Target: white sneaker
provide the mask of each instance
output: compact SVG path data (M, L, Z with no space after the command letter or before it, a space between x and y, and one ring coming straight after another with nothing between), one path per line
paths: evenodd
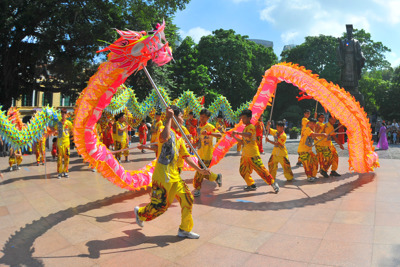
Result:
M92 172L96 172L96 169L92 169Z
M276 194L278 193L280 189L278 184L275 182L272 184L271 185L273 188Z
M13 172L13 167L11 165L9 168L10 173L12 170Z
M64 173L64 177L66 178L69 178L69 174L67 173L68 172Z
M310 182L315 182L316 178L314 177L309 177L306 179Z
M137 205L134 209L134 211L136 219L136 223L141 227L143 227L143 222L144 221L140 220L138 213L139 208Z
M16 168L18 170L20 170L20 168L18 164Z
M61 179L62 175L60 172L57 177L59 179Z
M200 190L196 189L193 191L193 196L195 197L199 197L201 193L200 194Z
M199 239L200 235L197 234L193 232L189 232L182 230L179 228L178 232L178 236L180 237L192 239Z

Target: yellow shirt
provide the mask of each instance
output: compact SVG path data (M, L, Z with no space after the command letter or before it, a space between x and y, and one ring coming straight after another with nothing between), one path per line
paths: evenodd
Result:
M160 120L158 121L157 121L152 125L151 130L151 143L155 142L157 138L157 134L161 126L163 126L163 122Z
M221 131L219 131L225 133L226 129L226 127L224 123L220 124L218 120L216 123L216 129L218 129L218 131L221 127Z
M172 182L176 182L181 179L179 174L178 165L178 159L183 158L189 155L184 142L183 138L179 137L177 133L171 128L170 134L170 138L166 141L162 140L159 136L161 132L159 130L158 139L159 140L158 147L158 156L154 171L152 178L153 181L163 182L167 183Z
M120 130L126 126L126 123L122 122L122 123L117 121L116 124L116 133L114 141L122 142L126 142L127 140L127 134L125 130Z
M308 118L303 117L302 120L302 121L301 135L303 135L303 132L306 128L309 121Z
M334 127L329 123L330 122L326 123L323 129L324 130L320 132L328 134L330 133L330 136L326 137L325 137L316 145L319 146L333 146L332 139L331 135L335 135L334 131Z
M209 135L203 135L201 134L204 130L208 132L215 133L219 133L219 132L212 124L208 123L206 123L206 124L197 128L198 133L199 141L198 153L201 159L205 161L212 160L213 148L213 136Z
M242 157L251 157L260 156L259 150L256 141L256 129L254 125L253 124L249 124L244 128L243 133L251 133L251 136L249 137L242 136L243 143L244 145L242 151Z
M269 132L274 138L274 142L278 142L279 144L283 146L283 147L275 145L273 149L271 154L278 157L287 157L288 155L287 149L286 149L285 145L287 137L284 131L283 133L279 135L278 131L270 128Z
M313 142L313 141L312 137L310 137L314 132L308 127L306 127L303 132L298 148L298 152L312 152Z
M73 129L72 123L69 121L67 120L63 123L60 121L56 124L55 129L58 133L57 138L57 145L60 146L69 146L70 144L70 133L72 133Z
M322 133L324 130L325 124L318 121L316 124L318 127L319 125L319 127L318 131L314 131L317 133ZM318 137L314 139L317 141L318 142L321 138L322 137ZM317 146L321 146L320 145L322 141L318 143Z
M178 168L183 168L184 164L184 159L180 154L178 161L177 166L178 164ZM189 131L188 130L185 126L181 125L183 131L185 135L190 135ZM185 147L186 145L185 141L182 137L184 144L185 142Z

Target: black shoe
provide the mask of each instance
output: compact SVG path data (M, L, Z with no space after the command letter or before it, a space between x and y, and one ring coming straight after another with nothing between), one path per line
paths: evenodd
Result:
M220 187L222 186L222 174L218 174L217 177L216 182L219 188Z
M339 177L342 176L335 171L331 171L330 176L334 176Z
M302 163L300 161L296 163L296 166L302 166Z
M251 186L247 186L243 189L246 191L256 191L257 187L256 184L252 184Z
M329 176L326 171L322 170L320 170L320 174L325 178L329 178Z

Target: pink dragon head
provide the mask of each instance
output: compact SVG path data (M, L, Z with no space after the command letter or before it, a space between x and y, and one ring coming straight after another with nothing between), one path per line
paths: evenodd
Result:
M165 24L164 20L162 25L157 24L157 28L152 35L149 34L143 31L139 32L131 31L125 31L117 30L117 31L121 37L112 44L105 48L97 52L111 51L113 54L110 59L111 62L116 63L120 62L119 68L126 68L130 74L141 69L146 66L148 61L151 60L159 66L161 66L169 62L172 58L172 51L167 42L164 34Z

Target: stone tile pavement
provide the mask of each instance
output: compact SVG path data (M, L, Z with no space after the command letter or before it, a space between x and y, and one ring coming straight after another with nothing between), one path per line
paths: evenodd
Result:
M137 205L144 206L149 200L149 190L130 192L116 187L96 172L92 172L74 152L71 159L69 179L56 179L56 163L48 160L46 167L34 165L34 156L25 156L21 170L6 172L8 158L0 158L0 169L4 175L4 180L0 181L0 266L241 266L400 266L400 160L390 159L380 159L381 166L373 173L365 174L349 173L346 155L340 158L339 171L343 176L336 178L320 178L314 185L307 182L302 168L294 167L295 182L286 182L279 168L277 177L281 190L278 195L254 173L254 177L259 188L254 192L243 192L244 182L238 172L240 156L232 150L212 171L223 173L223 186L219 188L209 181L204 181L201 197L196 198L193 210L194 230L202 236L197 240L187 240L176 237L180 219L179 203L175 202L164 215L151 222L146 222L143 229L136 225L132 209ZM132 162L122 164L128 169L137 169L153 158L153 154L133 151L130 157ZM192 190L193 173L185 172L182 176ZM290 154L291 163L296 163L297 156ZM269 153L262 156L264 163L268 161Z

